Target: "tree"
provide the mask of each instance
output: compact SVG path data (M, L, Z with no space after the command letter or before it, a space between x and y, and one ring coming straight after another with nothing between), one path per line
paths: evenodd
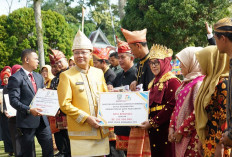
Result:
M32 8L23 8L16 10L7 16L0 16L0 32L1 30L0 37L0 69L7 65L13 66L12 65L21 63L20 58L21 53L23 49L28 48L32 48L36 50L38 49L37 40L37 36L34 17L34 12ZM43 29L43 42L45 53L45 62L49 64L48 49L53 48L61 50L69 58L72 54L71 50L73 39L75 34L69 24L66 22L64 17L58 13L50 10L51 11L42 11Z
M111 16L109 10L109 1L107 0L89 0L84 4L90 8L90 12L88 16L90 18L88 19L93 19L93 20L96 24L98 29L100 27L102 30L106 35L106 36L112 45L114 45L114 37L113 30L111 22ZM112 11L113 19L115 30L117 36L121 37L120 22L119 14L118 9L118 5L112 4L111 7Z
M120 19L124 19L123 18L125 15L124 7L126 4L126 0L118 0L118 5L119 15Z
M42 10L47 10L52 9L50 10L56 11L61 14L65 17L66 21L73 26L75 25L80 28L79 22L81 22L82 18L82 7L83 7L87 8L88 12L85 19L84 32L87 36L93 31L100 27L101 29L106 35L111 44L114 44L113 31L111 23L111 18L109 10L109 0L78 0L75 7L71 7L70 4L72 3L64 3L64 0L45 0L42 6ZM111 5L112 12L113 16L113 20L116 34L120 37L121 35L119 17L118 6L116 5ZM71 2L74 0L70 0L67 2Z
M148 28L147 38L149 46L154 43L155 44L163 44L177 52L184 48L188 46L207 46L206 33L204 22L207 21L213 23L222 18L229 15L228 6L230 6L229 0L213 0L209 1L195 0L165 0L167 1L159 0L128 0L125 9L126 14L122 21L122 27L129 30L140 30L144 28Z
M38 48L39 56L39 63L41 68L45 65L44 54L43 38L42 20L41 13L41 0L34 0L34 9L35 21L36 25L37 39Z

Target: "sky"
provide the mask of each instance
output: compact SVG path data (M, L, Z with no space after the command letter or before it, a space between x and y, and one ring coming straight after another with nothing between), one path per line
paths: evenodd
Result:
M0 0L0 16L6 14L4 15L8 15L9 11L9 7L7 3L7 1L9 2L13 1L12 5L11 12L14 10L18 9L19 8L25 7L26 5L26 0Z
M12 5L11 12L19 8L26 7L26 1L28 0L0 0L0 16L6 14L4 15L8 15L9 11L9 7L7 3L7 1L9 2L13 1ZM111 0L111 3L117 4L117 1L115 0Z

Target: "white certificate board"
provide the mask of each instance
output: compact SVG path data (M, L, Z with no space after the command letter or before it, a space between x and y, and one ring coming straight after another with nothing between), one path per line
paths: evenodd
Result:
M51 116L55 116L59 108L59 105L57 92L56 90L44 89L38 89L37 93L36 94L31 103L31 108L38 108L42 109L42 112L39 112L43 115Z
M140 126L142 122L146 121L148 120L149 102L149 92L147 91L145 92L103 92L99 94L99 95L98 118L102 121L98 125L105 126Z
M10 105L9 96L8 94L4 94L4 98L6 106L7 113L11 116L16 116L16 110Z

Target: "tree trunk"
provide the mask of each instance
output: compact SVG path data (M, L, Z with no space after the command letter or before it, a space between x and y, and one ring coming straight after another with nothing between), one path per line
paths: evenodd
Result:
M43 34L42 23L41 8L41 0L34 0L34 9L35 21L36 25L37 39L38 48L39 56L39 60L40 68L45 65L44 54L43 39Z
M126 4L126 0L118 0L118 1L119 15L121 21L125 15L124 7Z

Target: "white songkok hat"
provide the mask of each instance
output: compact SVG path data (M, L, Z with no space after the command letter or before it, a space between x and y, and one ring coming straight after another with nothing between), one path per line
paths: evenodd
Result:
M90 49L92 52L93 48L91 41L87 38L85 34L79 30L76 35L73 42L72 51L74 51L76 49Z

